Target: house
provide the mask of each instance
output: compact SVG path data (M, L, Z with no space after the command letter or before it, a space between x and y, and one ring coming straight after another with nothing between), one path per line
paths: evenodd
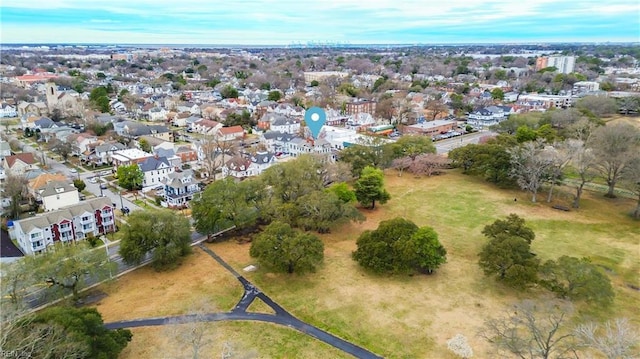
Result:
M175 154L179 157L180 157L182 163L185 164L195 162L198 160L197 151L195 150L190 146L184 145L185 146L180 146L176 149Z
M50 118L46 117L43 116L34 121L34 128L36 129L40 129L40 130L58 127L56 123L52 120Z
M186 170L182 171L176 171L169 174L161 181L164 186L165 200L168 206L172 208L185 206L193 197L194 194L200 191L200 187L198 181L194 177L193 170Z
M109 198L103 197L80 202L77 204L39 215L35 217L14 221L10 233L11 237L17 241L19 246L25 255L31 255L45 251L47 247L59 242L66 243L100 235L115 231L115 214L113 204Z
M114 142L107 142L101 143L95 142L87 145L87 150L82 154L81 159L86 162L95 164L96 165L100 165L104 164L111 163L111 157L114 152L126 149L125 145L121 143L113 141Z
M49 114L47 105L43 102L35 102L31 103L31 102L22 101L17 105L18 116L22 116L29 113L39 116L44 116Z
M11 148L9 143L5 141L0 141L0 162L3 161L4 158L8 156L11 156Z
M232 141L239 140L244 138L244 130L241 126L237 125L238 126L223 127L219 129L216 134L218 139L222 141Z
M469 113L467 121L468 124L473 126L485 128L490 126L495 125L507 119L509 115L513 114L514 112L513 108L509 106L489 106Z
M152 154L143 151L137 148L129 148L131 149L126 149L115 151L111 154L111 162L114 166L114 170L121 165L126 165L137 164L153 156Z
M66 141L71 144L72 148L72 155L80 156L88 150L90 144L97 142L97 136L92 136L85 133L81 134L74 134L67 136Z
M42 201L44 211L52 211L79 203L79 194L77 188L67 181L51 181L36 189L37 196L36 201Z
M277 153L280 152L284 153L288 153L289 144L296 136L292 134L275 131L269 131L263 133L260 138L261 142L268 148L272 150Z
M175 169L166 157L150 157L138 163L139 166L144 175L142 185L143 189L156 187L162 183L162 180L166 178L168 174L173 173Z
M8 174L18 175L22 175L29 171L37 168L37 163L32 152L24 152L22 153L17 153L17 154L4 157L3 162L3 166Z
M149 109L147 114L150 121L165 121L169 112L165 109L160 107L154 107L150 109Z
M211 120L201 119L193 123L192 127L192 131L203 134L209 134L214 135L221 127L222 129L222 124L218 122Z
M17 117L18 115L17 108L4 102L0 104L0 118L11 117Z
M300 120L298 119L283 116L279 116L272 119L270 126L270 130L275 131L286 133L293 134L299 133L301 125Z
M52 182L56 182L67 181L66 175L59 173L42 173L29 180L28 181L27 186L29 194L34 198L38 198L38 194L37 189L44 187L48 183Z

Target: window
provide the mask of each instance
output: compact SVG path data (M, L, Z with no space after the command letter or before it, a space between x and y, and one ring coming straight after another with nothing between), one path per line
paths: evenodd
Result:
M35 249L42 246L42 241L37 241L32 243L32 249Z
M89 221L91 217L89 216L84 216L80 218L82 219L81 220L84 222Z
M82 226L83 230L83 231L92 230L93 230L93 225L91 224L86 224Z

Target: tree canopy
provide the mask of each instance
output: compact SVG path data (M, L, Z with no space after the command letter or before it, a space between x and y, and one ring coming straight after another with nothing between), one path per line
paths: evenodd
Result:
M484 228L483 233L490 241L484 245L479 255L479 264L486 276L494 276L499 280L512 287L523 288L536 281L539 261L531 251L530 244L535 237L533 231L525 226L525 221L512 213L506 221L498 220Z
M178 265L181 257L191 253L190 223L188 219L169 210L147 210L132 212L122 230L124 234L120 244L120 254L125 262L129 264L138 264L142 262L147 254L151 252L152 266L158 270L173 268Z
M143 181L144 175L142 171L136 163L129 165L120 165L117 170L118 185L129 190L140 189Z
M295 273L314 272L321 263L324 257L324 244L318 237L312 234L293 229L289 224L276 221L274 221L263 230L252 242L250 250L250 255L258 259L260 264L272 270L290 273Z
M437 233L430 227L419 227L409 220L398 217L393 219L381 222L376 230L369 230L362 233L356 243L358 248L353 253L353 257L360 265L377 273L404 273L414 271L421 271L431 273L446 261L446 251L439 241Z
M553 292L559 297L563 299L580 300L584 300L589 303L593 303L604 306L610 305L614 297L614 292L610 280L597 266L593 264L586 258L581 259L568 256L563 256L555 260L548 260L541 268L541 284Z
M390 199L390 195L384 187L384 176L382 170L367 165L363 170L359 179L355 182L354 187L356 197L360 203L362 205L367 208L374 209L376 201L382 204L386 203Z

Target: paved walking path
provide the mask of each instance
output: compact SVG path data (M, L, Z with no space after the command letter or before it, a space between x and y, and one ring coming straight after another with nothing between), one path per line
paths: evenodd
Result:
M202 315L189 315L141 319L115 322L104 324L109 329L113 329L150 326L157 326L169 324L178 319L182 322L192 322L198 320L208 322L238 320L267 322L287 326L322 341L355 357L365 359L382 357L314 326L297 319L242 276L211 250L202 244L198 244L200 248L236 277L242 283L244 290L243 296L237 304L230 312L220 313L213 313ZM275 314L251 313L246 310L257 297L274 310Z

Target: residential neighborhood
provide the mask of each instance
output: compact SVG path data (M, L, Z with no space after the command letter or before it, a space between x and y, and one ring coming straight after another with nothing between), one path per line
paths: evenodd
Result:
M77 248L100 259L91 265L62 275L54 271L16 290L3 289L3 298L35 311L62 297L103 312L108 330L188 323L201 317L273 322L312 336L310 349L271 349L260 343L261 357L334 357L334 353L318 347L319 340L355 357L452 357L452 342L462 332L478 349L479 357L493 357L490 348L463 323L468 312L475 327L490 327L489 316L505 308L506 300L557 297L596 319L610 316L607 308L628 317L637 301L637 265L630 254L638 243L635 230L639 216L637 165L640 161L640 51L630 44L526 44L445 45L207 47L114 45L0 45L0 171L3 242L0 262L12 268ZM560 276L579 267L602 286L587 294L565 288ZM195 304L186 301L201 294L224 305L195 314ZM124 358L174 356L146 352L135 338ZM165 319L157 310L141 311L143 301L167 307ZM132 330L140 338L158 344L159 334ZM439 311L425 314L422 308L433 305L423 294L433 294ZM251 309L253 299L261 299L270 310ZM243 343L257 343L245 327L242 332ZM131 282L116 282L133 271ZM243 292L241 302L226 298ZM433 333L421 333L434 321ZM287 304L286 310L265 294ZM510 308L507 314L529 313Z

